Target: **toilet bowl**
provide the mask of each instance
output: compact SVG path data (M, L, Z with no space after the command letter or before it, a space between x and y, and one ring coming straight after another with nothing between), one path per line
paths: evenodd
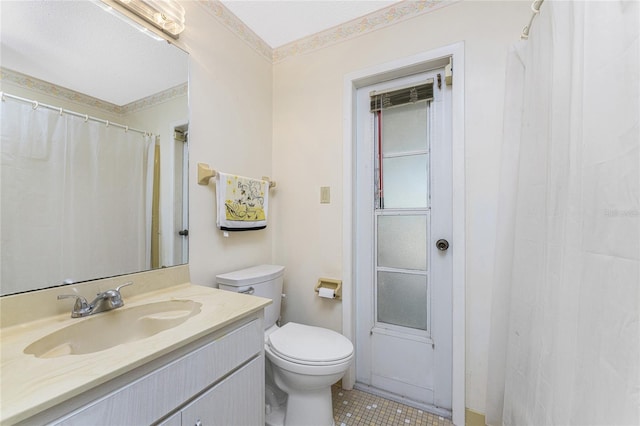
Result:
M273 299L273 304L265 308L265 320L266 390L265 401L266 425L271 426L329 426L334 424L332 406L331 385L341 379L349 367L353 359L353 345L346 337L334 331L323 328L290 322L280 327L275 323L279 316L284 267L276 265L262 265L255 267L216 276L220 289L249 293Z
M285 411L284 424L298 426L333 425L331 385L341 379L351 364L353 357L353 347L350 341L336 332L322 328L304 325L290 322L269 335L265 347L266 358L272 365L273 379L277 387L288 395Z

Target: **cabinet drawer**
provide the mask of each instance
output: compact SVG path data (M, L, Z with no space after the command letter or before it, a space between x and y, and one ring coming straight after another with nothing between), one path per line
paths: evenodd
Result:
M221 335L212 341L109 394L83 407L54 423L60 425L108 425L121 424L132 425L152 423L178 407L231 371L244 363L263 349L263 332L261 320L257 319Z

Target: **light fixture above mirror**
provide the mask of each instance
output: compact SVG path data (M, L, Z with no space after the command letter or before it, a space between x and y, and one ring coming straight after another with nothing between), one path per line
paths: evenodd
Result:
M175 0L114 0L119 4L171 37L177 39L185 27L185 12L183 7Z

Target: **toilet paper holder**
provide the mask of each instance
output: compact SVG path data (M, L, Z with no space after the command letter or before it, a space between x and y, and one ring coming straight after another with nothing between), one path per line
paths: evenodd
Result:
M320 278L317 283L315 287L315 292L319 294L320 288L324 288L329 289L334 291L335 297L337 299L341 299L342 291L342 282L341 280L325 278Z

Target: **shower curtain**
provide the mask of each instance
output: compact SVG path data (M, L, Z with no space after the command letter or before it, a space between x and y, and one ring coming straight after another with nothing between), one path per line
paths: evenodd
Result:
M99 123L41 108L7 99L1 103L2 137L1 180L1 233L2 247L1 282L3 294L61 284L65 281L79 281L149 269L147 222L150 218L146 212L148 147L151 143L150 137Z
M640 145L639 35L640 3L633 1L597 2L546 2L533 26L530 39L515 46L509 55L502 158L500 201L492 311L486 415L488 425L639 425L640 421Z

